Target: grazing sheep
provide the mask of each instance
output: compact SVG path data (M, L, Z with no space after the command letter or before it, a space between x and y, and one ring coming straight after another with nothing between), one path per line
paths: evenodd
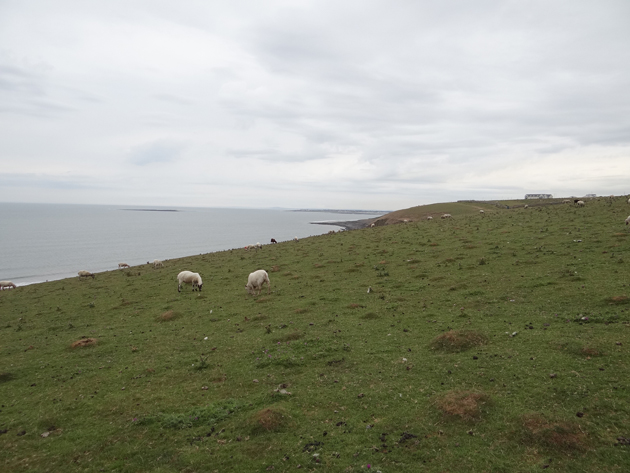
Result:
M258 295L260 295L264 283L266 282L268 286L268 295L270 292L270 281L268 275L266 271L261 269L254 272L250 273L248 277L248 281L245 287L248 291L248 293L254 295L258 291Z
M262 249L262 244L259 242L257 242L255 246L256 248L261 249Z
M155 259L153 263L154 269L160 268L164 267L163 262L160 260Z
M630 224L630 216L625 220L625 224L628 225Z
M479 209L479 213L483 215L484 214L485 214L484 210L482 208L480 211Z
M181 292L181 288L183 283L192 285L192 289L194 292L196 288L200 292L203 284L202 279L199 273L194 273L190 271L183 271L178 274L177 278L178 282L178 292Z
M371 223L370 227L373 228L376 226L375 223Z
M452 218L451 214L446 213L445 215L444 213L441 217L441 219L443 219Z
M294 241L297 241L295 242L299 241L297 235L295 238L294 236Z
M585 202L581 200L578 200L576 203L577 206L579 207L583 207L585 206Z
M523 208L528 209L529 206L527 204L523 206L525 207Z
M84 278L82 277L88 278L86 277L91 277L94 279L95 279L95 275L88 271L82 270L78 272L79 279Z
M15 284L10 281L0 281L0 290L8 289L12 289L17 287Z
M126 263L119 263L118 266L119 269L125 268L129 268L130 266Z
M431 220L434 218L432 216L428 216L427 219L427 220Z
M279 243L273 238L271 238L271 242L272 244L275 243Z

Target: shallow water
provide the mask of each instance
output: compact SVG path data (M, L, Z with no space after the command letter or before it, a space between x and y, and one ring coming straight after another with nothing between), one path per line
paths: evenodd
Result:
M360 220L381 214L339 214L323 212L296 212L280 210L161 207L141 207L145 209L166 209L178 211L134 211L140 207L81 205L0 203L0 280L10 280L20 285L75 276L80 269L95 272L116 269L119 262L125 262L133 266L157 259L161 260L243 247L255 243L269 244L271 238L281 241L321 234L337 228L326 225L314 225L309 222Z

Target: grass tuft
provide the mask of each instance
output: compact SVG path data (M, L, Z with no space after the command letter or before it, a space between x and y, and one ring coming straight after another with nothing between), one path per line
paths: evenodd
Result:
M549 420L539 414L529 414L521 417L523 433L522 438L522 442L529 446L538 446L565 453L580 451L585 451L587 444L587 440L586 435L576 422Z
M438 409L447 416L459 418L466 421L473 420L480 420L482 413L482 407L488 404L490 400L488 395L480 391L454 390L446 393L439 398L436 402Z
M451 330L440 335L433 340L430 345L432 349L448 352L459 352L464 351L476 346L485 345L488 341L487 336L480 332L475 330Z

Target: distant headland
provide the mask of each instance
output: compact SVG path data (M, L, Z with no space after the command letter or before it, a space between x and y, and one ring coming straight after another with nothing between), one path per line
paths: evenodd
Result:
M130 211L136 211L155 212L179 212L179 210L171 209L121 209L119 210Z

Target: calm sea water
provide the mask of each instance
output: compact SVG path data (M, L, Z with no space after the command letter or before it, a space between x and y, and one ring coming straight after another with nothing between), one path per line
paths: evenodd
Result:
M370 218L372 215L301 212L274 210L264 210L167 207L177 212L147 211L133 211L136 207L76 205L0 203L0 280L9 280L21 285L75 276L80 269L95 272L116 269L119 262L125 262L133 266L157 259L162 260L241 247L258 242L268 244L271 238L281 241L327 233L336 226L310 224L315 221L344 221Z

